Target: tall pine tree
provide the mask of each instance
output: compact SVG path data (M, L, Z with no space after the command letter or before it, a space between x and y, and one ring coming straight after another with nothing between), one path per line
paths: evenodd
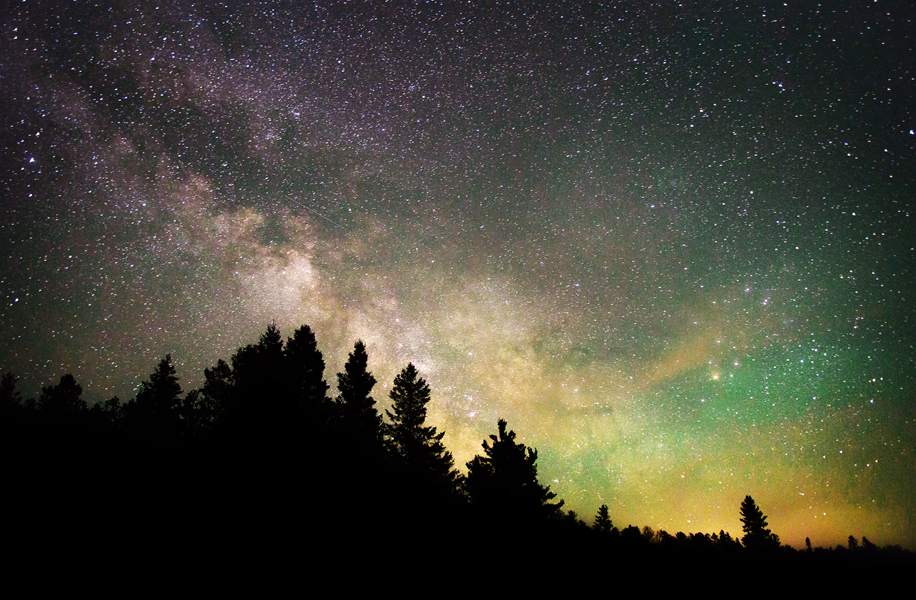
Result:
M315 335L307 325L302 325L286 343L285 353L291 388L290 393L296 408L296 412L317 424L323 423L329 416L329 401L327 394L329 387L324 378L325 365L322 354L318 349Z
M409 364L396 377L390 395L392 402L392 411L386 411L390 424L383 425L383 430L390 444L396 461L406 469L407 474L437 488L454 489L458 476L451 453L447 451L442 440L445 432L438 432L435 426L426 426L427 406L430 400L430 389L424 379L420 378L414 364Z
M288 422L291 411L288 393L287 375L284 364L283 339L276 325L272 323L261 337L257 345L249 345L239 349L232 358L232 390L230 407L233 426L251 430L270 436L274 434L273 427L279 423L284 424Z
M355 343L354 350L350 353L343 373L337 373L339 394L337 404L342 432L347 441L352 453L381 452L381 419L375 406L376 402L371 396L371 392L377 381L367 369L368 357L364 343L360 340Z

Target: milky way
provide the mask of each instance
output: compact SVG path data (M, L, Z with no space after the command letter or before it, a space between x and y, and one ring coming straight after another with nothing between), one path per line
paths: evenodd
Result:
M0 30L0 186L0 368L16 373L26 397L71 371L92 399L131 398L161 357L172 353L185 391L201 385L204 369L256 339L274 321L287 336L302 323L315 330L333 383L356 339L365 340L382 405L395 374L412 361L434 390L429 416L462 466L502 418L539 452L540 478L585 519L606 502L616 525L740 534L739 503L751 493L785 543L835 545L851 534L881 544L916 545L916 427L913 176L916 159L916 63L912 9L899 2L862 3L852 11L762 2L742 9L666 2L582 6L558 2L543 10L505 4L410 3L238 4L31 2L16 3Z

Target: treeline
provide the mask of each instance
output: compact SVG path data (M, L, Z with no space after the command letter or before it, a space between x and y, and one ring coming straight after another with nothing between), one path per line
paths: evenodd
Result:
M145 555L163 546L202 559L228 555L245 556L255 547L290 553L278 540L299 540L308 547L322 546L322 554L411 551L415 559L433 564L446 552L455 557L480 551L481 545L505 543L548 553L564 549L553 561L597 561L612 556L633 563L647 557L695 561L716 557L727 562L748 558L833 563L852 559L912 563L912 554L898 547L878 548L864 537L860 545L851 535L847 548L795 550L782 545L749 495L740 508L744 535L740 540L727 532L676 534L633 526L617 529L605 504L589 526L537 479L537 451L520 442L502 419L462 475L443 442L443 433L425 422L431 390L412 363L397 374L390 392L391 408L381 415L372 394L375 384L364 343L357 341L336 381L338 393L330 396L323 357L309 326L300 327L285 341L274 324L257 341L205 370L203 387L183 393L171 356L164 357L127 403L116 397L88 407L76 378L67 373L57 384L43 387L37 399L23 400L12 372L0 379L0 428L7 486L4 511L11 538L67 540L103 557L125 547ZM504 569L523 568L529 555L506 548L500 563Z

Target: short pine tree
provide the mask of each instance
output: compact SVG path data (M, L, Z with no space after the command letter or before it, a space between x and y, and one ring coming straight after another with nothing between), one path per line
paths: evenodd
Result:
M21 394L16 387L17 379L12 372L6 372L0 380L0 409L5 409L20 408L22 401Z
M611 519L609 515L609 510L607 504L602 504L599 508L595 519L594 528L597 532L606 535L611 533L614 527Z
M556 496L548 487L541 486L537 480L537 451L515 441L515 432L507 429L507 421L500 419L498 423L498 435L490 435L491 444L483 442L484 456L478 455L468 463L467 490L474 505L503 519L528 519L557 515L564 502L550 503Z
M86 402L81 398L82 388L76 381L72 374L66 374L60 378L60 383L55 386L43 387L38 403L42 410L50 414L71 414L83 412L88 408Z
M137 396L137 406L146 413L157 419L177 418L177 413L180 403L180 396L182 392L171 357L168 353L159 363L156 369L150 376L149 380L143 382Z
M141 383L135 400L131 401L126 408L126 416L130 427L145 435L171 435L177 433L180 423L181 394L182 390L176 375L176 370L170 355L166 355L158 364L156 368L150 375L149 379Z

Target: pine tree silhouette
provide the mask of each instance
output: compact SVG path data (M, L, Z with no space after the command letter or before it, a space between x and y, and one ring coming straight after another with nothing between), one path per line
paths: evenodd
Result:
M757 506L752 497L748 495L742 503L740 509L742 528L745 534L742 538L742 542L748 549L768 549L779 546L778 537L767 528L767 521L761 510Z
M141 384L136 400L138 408L145 414L156 421L177 420L182 390L177 378L175 366L172 362L171 355L167 354L158 364L156 370L150 375L149 379Z
M213 368L204 368L205 382L200 395L191 409L200 413L195 415L194 420L198 422L207 428L217 426L233 402L234 386L234 379L231 367L224 360L219 359Z
M116 429L121 426L125 408L118 397L115 396L107 400L97 403L92 407L91 412L104 423Z
M614 528L612 521L609 515L609 510L607 504L602 504L599 508L595 519L594 528L596 531L602 534L610 534Z
M537 451L515 441L515 432L507 429L507 421L500 419L498 423L498 435L490 435L491 444L484 440L482 445L485 456L478 455L468 463L467 489L473 504L504 519L530 519L556 515L564 502L550 503L557 496L548 488L540 485L537 480Z
M303 325L287 340L285 355L291 388L289 392L295 407L296 413L308 419L313 423L322 424L330 417L330 401L327 395L329 387L324 378L325 363L322 354L318 349L315 335L307 325Z
M22 400L21 394L16 386L17 379L12 372L6 372L0 381L0 410L7 409L17 409L21 406Z
M51 414L71 414L80 413L88 409L86 402L81 399L82 388L76 381L72 374L65 374L60 380L59 385L43 387L38 403L42 411Z
M430 390L424 379L418 377L418 373L413 364L409 364L396 377L390 395L392 402L392 411L385 411L391 423L383 425L383 430L389 441L396 460L403 465L408 473L438 487L454 488L459 473L454 468L454 460L442 441L445 432L437 432L436 426L425 426L427 411L426 405L430 402Z
M344 373L337 373L339 394L337 404L343 431L351 445L351 449L357 453L381 451L381 419L375 407L376 402L370 394L377 381L367 369L368 358L363 341L357 341L345 364Z
M239 349L232 358L232 389L230 409L234 429L244 428L260 436L272 436L272 429L276 423L287 423L291 413L290 409L289 386L286 381L282 338L276 325L271 323L256 345L250 345Z

